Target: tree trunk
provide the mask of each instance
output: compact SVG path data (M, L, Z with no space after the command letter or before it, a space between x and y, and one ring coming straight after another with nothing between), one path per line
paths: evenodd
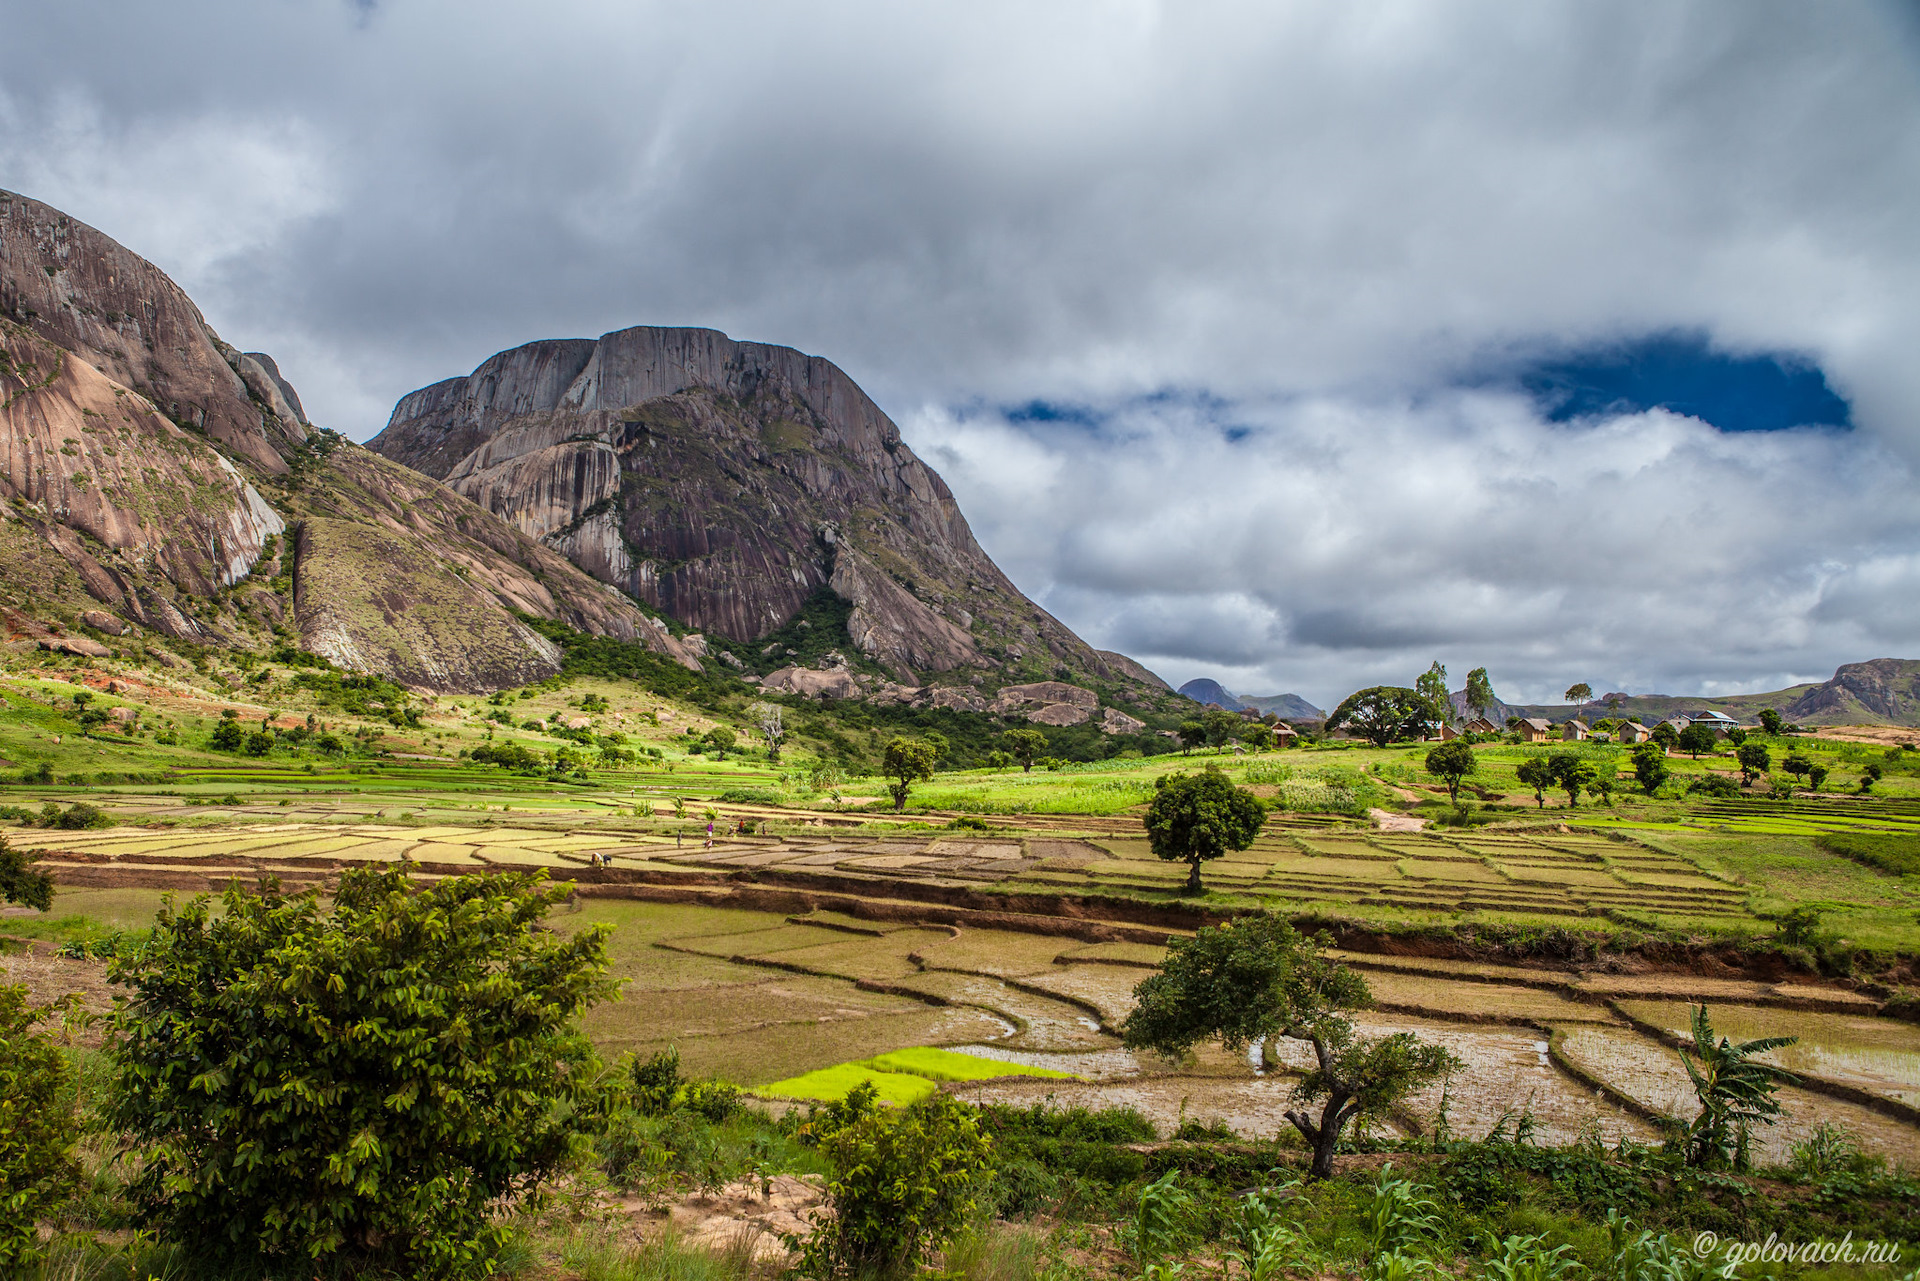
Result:
M1196 859L1190 861L1190 874L1184 892L1190 894L1200 894L1204 892L1201 880L1200 869L1200 861Z

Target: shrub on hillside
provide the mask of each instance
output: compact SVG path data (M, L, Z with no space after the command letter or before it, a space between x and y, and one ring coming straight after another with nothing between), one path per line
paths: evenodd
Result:
M414 1276L477 1272L504 1237L498 1210L531 1199L582 1143L568 1117L590 1088L591 1047L574 1026L578 1013L613 990L605 975L604 926L561 936L537 928L557 894L538 873L453 877L416 890L399 867L345 871L329 908L314 890L290 898L273 881L257 896L230 889L217 919L206 897L161 911L148 947L116 963L111 976L133 992L114 1020L121 1086L111 1119L132 1141L139 1163L129 1191L140 1219L201 1252L243 1263L299 1259L304 1270L327 1258L364 1269L395 1268Z
M0 1272L8 1274L39 1257L36 1222L59 1204L78 1186L80 1170L70 1153L78 1132L65 1087L65 1060L47 1037L34 1029L52 1008L28 1006L25 986L0 986Z
M803 1246L799 1272L818 1279L910 1275L929 1253L944 1246L974 1213L981 1177L987 1169L991 1149L971 1109L945 1094L935 1094L905 1109L873 1111L824 1135L820 1144L833 1169L826 1188L832 1214Z

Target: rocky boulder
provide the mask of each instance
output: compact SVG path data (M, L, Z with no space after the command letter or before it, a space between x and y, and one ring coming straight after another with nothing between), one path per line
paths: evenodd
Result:
M1099 706L1099 697L1093 691L1059 681L1046 681L1027 684L1004 686L996 695L989 708L992 713L1003 716L1021 714L1034 706L1067 705L1083 708L1089 715Z
M1121 712L1117 709L1110 707L1104 710L1100 727L1105 732L1115 734L1136 734L1146 730L1145 722Z
M811 698L851 699L859 697L862 691L851 674L844 668L822 670L794 667L783 667L767 675L762 684L762 688L776 692L796 694Z

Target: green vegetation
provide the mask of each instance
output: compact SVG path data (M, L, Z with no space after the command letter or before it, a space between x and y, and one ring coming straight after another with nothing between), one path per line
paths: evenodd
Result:
M1156 857L1169 862L1185 862L1189 868L1187 893L1202 893L1200 864L1249 847L1265 821L1265 810L1251 792L1234 786L1222 771L1211 767L1194 776L1179 772L1159 778L1144 821L1149 844Z
M0 1267L12 1276L41 1255L35 1224L62 1204L79 1187L81 1171L71 1152L79 1131L68 1092L66 1063L49 1036L35 1026L55 1010L28 1005L25 987L0 985Z
M1823 832L1814 839L1819 847L1896 876L1920 875L1920 832L1905 834L1862 832Z
M1358 973L1321 955L1316 943L1270 915L1255 913L1220 927L1204 927L1191 940L1171 939L1166 963L1135 990L1139 1002L1122 1029L1126 1044L1178 1056L1200 1041L1217 1037L1227 1050L1236 1052L1278 1036L1311 1045L1315 1061L1293 1091L1298 1108L1285 1114L1313 1150L1310 1178L1328 1178L1343 1129L1356 1118L1380 1118L1405 1095L1463 1066L1454 1055L1407 1032L1369 1038L1357 1034L1349 1012L1371 1005L1371 995ZM1323 1104L1316 1120L1305 1109L1316 1102Z
M329 1259L421 1267L448 1275L482 1271L502 1239L491 1218L496 1202L527 1199L571 1157L577 1140L561 1106L580 1095L590 1048L570 1026L583 1007L606 995L602 931L586 930L561 941L530 932L555 899L533 874L456 878L416 890L400 869L345 872L328 909L314 891L288 898L271 885L257 896L230 889L215 920L204 898L161 914L150 946L116 963L115 976L136 998L116 1017L115 1061L122 1081L110 1115L142 1155L130 1193L141 1220L220 1259Z

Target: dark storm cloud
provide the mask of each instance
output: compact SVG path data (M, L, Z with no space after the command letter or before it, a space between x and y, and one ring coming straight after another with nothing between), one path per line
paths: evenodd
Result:
M1177 679L1204 669L1240 689L1294 683L1323 701L1364 678L1407 679L1438 650L1546 689L1569 667L1624 683L1765 682L1885 651L1915 652L1909 461L1920 455L1919 66L1909 9L1871 4L1029 4L239 3L154 6L74 0L12 13L0 55L0 180L91 221L174 272L231 341L276 353L317 419L365 438L400 394L518 342L646 323L704 324L833 356L878 397L951 476L984 539L1021 582L1096 641L1149 654ZM1529 398L1461 384L1526 352L1601 352L1684 333L1729 362L1806 361L1849 408L1852 436L1791 431L1735 441L1657 410L1561 426Z

